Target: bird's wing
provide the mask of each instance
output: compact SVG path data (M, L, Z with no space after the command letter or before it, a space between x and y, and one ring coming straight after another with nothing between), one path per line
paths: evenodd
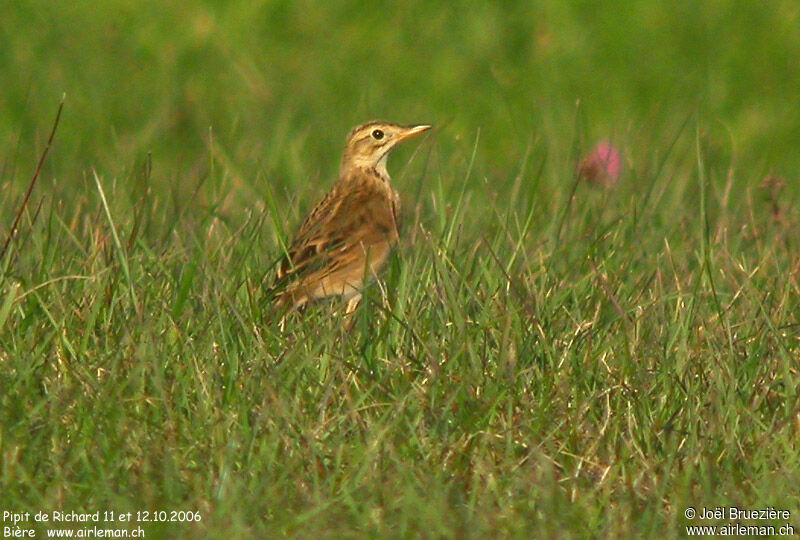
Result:
M396 203L386 198L384 194L361 185L345 195L335 188L320 202L306 219L294 239L278 270L278 281L294 281L306 278L316 279L353 264L362 264L366 248L382 243L393 244L398 240Z

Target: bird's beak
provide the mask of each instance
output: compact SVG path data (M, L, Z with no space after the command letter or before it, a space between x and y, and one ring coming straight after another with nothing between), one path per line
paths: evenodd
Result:
M433 127L430 125L419 125L408 128L399 134L397 141L399 142L415 136L427 131Z

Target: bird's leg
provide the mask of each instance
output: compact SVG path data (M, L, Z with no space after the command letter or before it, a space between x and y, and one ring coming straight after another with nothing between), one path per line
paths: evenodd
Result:
M362 295L357 293L356 295L349 299L346 307L345 316L349 316L353 314L358 307L361 301Z
M357 294L348 300L344 316L346 329L349 331L353 329L355 322L355 318L354 313L360 304L362 296L361 294Z

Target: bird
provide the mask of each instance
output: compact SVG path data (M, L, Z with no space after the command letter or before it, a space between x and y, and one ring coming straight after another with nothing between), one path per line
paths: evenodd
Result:
M386 265L392 250L399 241L401 198L392 185L387 168L387 157L399 143L428 131L432 126L426 124L407 126L381 121L371 121L353 128L347 138L337 181L304 220L281 258L271 290L274 305L284 313L281 323L282 328L289 313L303 308L312 302L331 297L340 297L347 302L345 316L352 314L359 305L365 284L376 277Z

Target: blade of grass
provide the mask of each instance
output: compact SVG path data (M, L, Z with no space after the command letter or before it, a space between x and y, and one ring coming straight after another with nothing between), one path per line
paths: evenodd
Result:
M65 99L65 95L63 95L56 114L48 141L41 155L34 173L11 228L7 238L0 253L0 260L3 259L11 242L15 235L22 216L32 194L35 185L41 173L45 160L53 142L63 108Z
M138 303L133 282L131 276L127 255L123 247L116 229L102 185L96 171L93 168L92 172L111 231L114 243L125 278L128 284L130 296L133 303L138 311Z
M2 307L0 307L0 329L4 325L10 313L17 296L20 286L18 283L13 283L10 288L3 302Z

